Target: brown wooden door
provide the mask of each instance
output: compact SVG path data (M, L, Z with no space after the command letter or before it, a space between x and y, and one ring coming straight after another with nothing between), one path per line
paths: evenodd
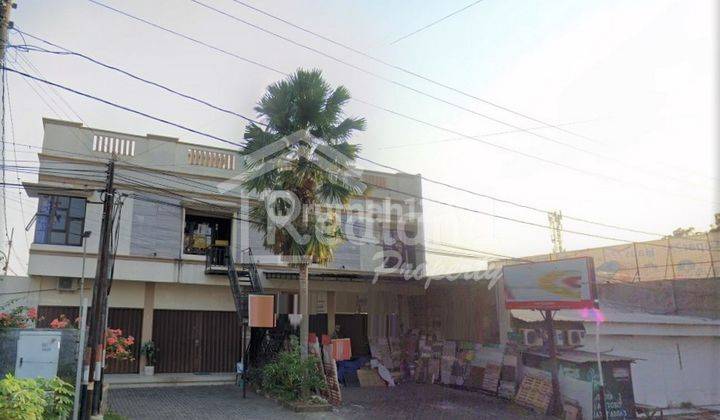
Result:
M142 341L142 325L143 309L121 308L110 308L108 314L108 327L114 329L121 329L123 336L133 336L136 344L132 346L133 360L107 360L105 373L139 373L139 363L140 349ZM39 320L37 324L38 328L49 328L52 320L64 315L74 322L79 315L79 311L78 307L63 306L38 306L38 316Z
M235 363L239 361L241 356L240 333L240 325L234 312L165 310L154 310L153 338L158 350L158 362L156 368L157 373L204 372L231 372L235 370Z

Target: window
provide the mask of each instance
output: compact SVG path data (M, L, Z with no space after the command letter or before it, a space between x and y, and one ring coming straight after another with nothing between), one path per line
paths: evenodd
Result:
M387 235L383 237L383 250L390 254L384 258L384 268L401 267L407 263L407 268L412 268L416 267L416 246L413 244L416 239L416 226L405 227L405 234L408 243L404 243L400 238L396 227L389 228ZM400 259L398 262L398 255Z
M46 244L69 245L78 246L82 244L82 236L84 225L86 206L86 202L85 198L63 196L45 195L40 195L36 218L35 243Z
M232 220L227 218L203 216L187 212L185 217L184 242L184 253L188 254L205 255L209 247L226 247L230 245L231 232L232 228Z

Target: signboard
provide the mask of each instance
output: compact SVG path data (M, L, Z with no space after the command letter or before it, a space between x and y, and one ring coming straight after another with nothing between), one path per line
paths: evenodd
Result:
M583 257L560 260L503 266L503 275L506 303L507 309L545 309L543 310L589 308L594 306L595 290L595 274L592 258Z
M248 323L250 327L269 328L275 328L275 295L266 294L248 294Z

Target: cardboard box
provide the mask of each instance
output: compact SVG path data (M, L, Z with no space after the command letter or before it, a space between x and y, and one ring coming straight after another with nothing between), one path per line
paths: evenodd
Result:
M357 376L361 387L377 387L381 386L385 388L386 384L379 375L375 369L370 369L365 368L357 370Z
M332 356L335 361L339 361L348 360L352 357L351 350L351 340L348 338L341 339L332 339Z

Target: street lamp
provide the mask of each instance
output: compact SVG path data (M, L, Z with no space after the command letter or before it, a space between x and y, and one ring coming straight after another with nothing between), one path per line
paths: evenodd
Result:
M80 280L80 299L79 316L80 320L79 331L79 338L77 356L75 388L73 411L73 420L77 420L79 416L81 384L83 373L84 347L85 347L87 300L84 296L85 269L87 242L92 233L91 231L84 231L82 234L83 247L82 270Z

